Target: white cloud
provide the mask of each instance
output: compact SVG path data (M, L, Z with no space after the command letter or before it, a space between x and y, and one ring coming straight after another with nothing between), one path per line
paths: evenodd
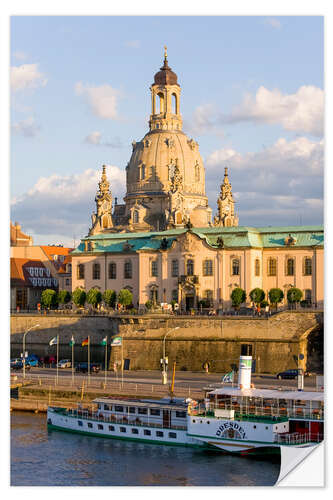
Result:
M26 57L28 57L26 53L22 51L17 51L13 53L13 57L18 60L24 60L28 58Z
M12 199L11 204L12 218L19 221L27 233L31 232L46 241L52 234L60 235L64 238L72 238L75 233L77 240L86 235L91 221L91 214L95 209L94 199L101 176L101 170L88 169L81 173L65 176L55 174L40 178L32 188L23 195ZM117 196L119 200L124 194L126 173L117 166L107 166L106 170L111 187L113 197Z
M222 149L215 151L208 156L206 163L206 181L208 194L212 208L216 209L217 191L215 183L223 181L224 166L229 167L229 175L237 204L241 225L275 225L299 224L300 216L303 224L314 224L321 223L323 218L323 185L324 145L323 141L313 142L303 136L291 141L281 138L273 145L259 152L250 152L243 154L231 148Z
M264 20L265 24L269 25L274 28L276 29L280 29L281 27L281 23L277 18L273 17L269 17Z
M90 107L93 114L101 118L108 119L117 119L119 118L117 110L118 101L121 95L121 92L107 84L97 86L83 85L82 81L75 84L75 91L76 95L84 97Z
M24 64L20 66L11 66L11 89L15 92L25 90L29 88L35 88L42 87L46 85L48 80L43 73L38 70L38 64Z
M104 146L114 148L121 148L123 147L119 137L116 137L111 141L102 140L102 133L98 131L93 131L85 137L84 142L85 143L98 146Z
M18 135L22 135L25 137L34 137L38 134L40 130L40 126L36 124L35 119L32 117L28 117L28 118L15 123L12 126L12 130L14 134Z
M125 42L125 46L129 48L138 49L141 47L141 43L140 40L129 40Z
M324 118L324 93L322 89L314 86L302 86L293 94L283 94L280 90L276 89L271 91L262 86L260 86L255 95L246 94L241 104L237 106L228 114L221 113L219 109L211 104L202 105L197 107L190 122L190 129L195 133L212 133L220 129L222 125L244 122L251 122L273 124L279 124L286 130L303 133L307 133L317 136L323 136Z

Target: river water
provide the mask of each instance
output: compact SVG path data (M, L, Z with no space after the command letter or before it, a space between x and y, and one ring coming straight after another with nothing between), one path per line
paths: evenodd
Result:
M190 448L128 442L119 440L73 434L57 431L48 431L46 425L46 415L23 412L12 412L11 417L11 486L26 486L273 486L277 480L280 469L280 462L271 463L268 459L262 460L226 455L213 451L205 451Z

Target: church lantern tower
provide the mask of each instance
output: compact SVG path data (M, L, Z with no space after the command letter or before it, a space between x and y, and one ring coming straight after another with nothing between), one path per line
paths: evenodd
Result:
M96 213L92 213L92 226L89 232L89 236L100 233L113 227L111 212L112 212L112 197L110 189L110 184L107 178L106 173L106 167L104 164L103 167L101 179L98 185L99 187L95 198L96 208Z
M214 226L223 226L225 227L238 226L238 217L236 213L234 207L235 203L232 192L232 188L228 176L228 169L229 168L225 167L224 180L222 185L221 183L221 189L219 197L217 201L218 209L218 213L214 219Z

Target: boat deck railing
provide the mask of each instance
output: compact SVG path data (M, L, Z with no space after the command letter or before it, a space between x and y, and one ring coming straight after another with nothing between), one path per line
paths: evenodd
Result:
M323 409L295 408L290 408L269 406L265 407L233 404L222 403L215 405L210 403L206 408L200 406L189 409L189 414L195 416L201 416L214 417L216 409L235 410L235 418L242 420L247 420L255 418L270 419L276 420L277 419L296 419L319 420L323 420L324 414Z
M129 425L136 426L140 426L156 428L165 428L177 430L185 430L188 428L185 426L171 424L169 426L162 422L161 423L149 422L148 420L144 421L139 418L121 416L98 414L100 413L88 410L67 409L69 410L62 409L58 409L68 416L88 420L94 420L101 423L103 422L105 423L112 424L112 423Z
M290 445L310 443L320 443L323 439L323 434L319 433L303 433L296 432L292 433L274 433L274 442L281 444Z

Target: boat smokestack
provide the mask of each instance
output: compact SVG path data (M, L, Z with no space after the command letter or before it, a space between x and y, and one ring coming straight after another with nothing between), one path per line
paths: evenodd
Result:
M240 389L247 389L251 388L251 380L252 360L252 356L240 356L239 360L239 364L238 383Z

